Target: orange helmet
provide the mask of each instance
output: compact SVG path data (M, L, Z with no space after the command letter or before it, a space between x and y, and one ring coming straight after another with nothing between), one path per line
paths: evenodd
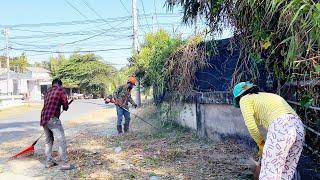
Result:
M129 77L129 78L127 82L128 83L132 83L130 84L136 85L138 81L137 80L135 77Z

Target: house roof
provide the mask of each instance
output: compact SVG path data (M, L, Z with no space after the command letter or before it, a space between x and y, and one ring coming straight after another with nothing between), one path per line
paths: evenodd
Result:
M39 67L27 67L26 69L29 71L37 73L50 73L50 71L46 69Z

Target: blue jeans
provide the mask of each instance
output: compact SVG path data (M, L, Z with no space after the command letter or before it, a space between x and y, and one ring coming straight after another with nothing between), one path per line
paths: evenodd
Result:
M117 114L117 125L122 125L122 123L123 115L125 118L125 124L129 125L130 121L130 113L122 108L118 106L116 106Z

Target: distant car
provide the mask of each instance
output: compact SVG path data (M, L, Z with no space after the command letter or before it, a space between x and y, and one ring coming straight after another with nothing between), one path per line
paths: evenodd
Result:
M73 93L73 99L84 99L84 95L83 94Z
M93 97L93 95L91 94L85 94L84 97L86 99L92 99Z

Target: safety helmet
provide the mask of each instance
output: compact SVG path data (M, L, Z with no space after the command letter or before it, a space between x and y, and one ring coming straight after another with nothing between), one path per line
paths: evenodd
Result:
M244 82L241 82L235 85L233 91L233 97L234 95L233 102L234 106L238 108L240 107L239 102L237 99L239 97L245 92L253 87L257 86L253 84L248 81Z
M131 78L130 76L127 82L127 83L131 83L132 85L136 85L138 81L137 80L136 78L131 76Z

